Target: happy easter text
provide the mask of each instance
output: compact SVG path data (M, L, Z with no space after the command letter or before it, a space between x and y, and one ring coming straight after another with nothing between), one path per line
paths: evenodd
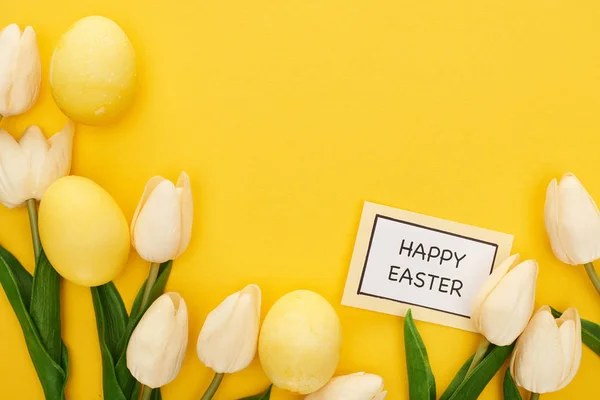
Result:
M391 265L389 271L388 280L409 285L413 285L418 288L426 288L431 291L437 291L461 297L460 291L463 287L463 283L460 279L455 279L431 273L419 272L411 272L410 268L395 265ZM431 264L453 268L459 268L461 262L466 258L467 254L461 254L449 249L442 249L436 246L425 246L421 243L410 241L403 239L398 252L399 255L412 259L416 258Z

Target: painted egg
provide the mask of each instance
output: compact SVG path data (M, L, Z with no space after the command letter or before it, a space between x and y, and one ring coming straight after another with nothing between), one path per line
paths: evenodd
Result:
M97 286L107 283L117 277L127 262L130 246L129 230L126 218L116 202L104 189L94 182L86 178L75 176L67 176L56 181L47 189L40 204L38 224L41 242L49 261L61 276L74 283L85 286Z
M319 294L306 290L298 290L285 295L276 302L269 311L262 326L259 341L259 354L261 363L266 374L274 384L280 388L301 394L311 393L321 388L331 379L339 363L341 344L341 327L339 319L333 307Z

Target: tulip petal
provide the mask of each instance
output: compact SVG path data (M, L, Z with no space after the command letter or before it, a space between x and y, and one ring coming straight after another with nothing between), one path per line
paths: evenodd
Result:
M42 131L38 126L33 125L27 128L21 138L19 144L28 163L29 177L23 183L28 194L28 198L35 198L36 190L39 181L39 177L43 170L45 163L46 157L49 147L47 140Z
M198 338L197 347L198 356L204 364L219 373L234 373L247 367L253 360L256 352L260 322L260 315L261 295L260 288L256 285L249 285L242 290L229 296L215 309L208 315Z
M538 264L532 260L526 260L509 271L484 301L480 309L478 324L481 333L492 343L499 346L505 346L511 344L524 330L533 312L534 306L536 283L538 272Z
M35 198L40 201L48 187L56 180L69 174L71 168L72 150L74 131L74 122L68 121L61 131L52 136L48 141L49 149L42 166L36 173Z
M12 87L10 94L10 115L16 115L21 114L29 110L33 105L38 97L41 78L41 65L35 31L28 25L21 36L19 50L14 71Z
M556 179L553 179L548 186L546 196L544 211L544 219L552 250L557 258L564 263L573 265L574 263L569 257L565 250L564 244L561 241L559 233L559 215L558 192L558 184Z
M151 178L146 184L143 193L136 209L133 216L131 224L131 234L132 244L135 248L134 237L134 229L140 212L146 203L147 199L154 190L161 182L166 179L160 176L159 176L155 176Z
M180 176L176 185L180 197L181 211L181 230L179 247L175 258L179 257L187 248L191 240L193 217L193 201L191 187L189 177L185 172L181 172Z
M174 258L179 246L181 228L180 205L179 198L173 183L167 180L162 180L150 194L138 215L135 223L132 227L133 233L133 244L140 256L147 261L158 263L165 262Z
M16 61L18 56L21 37L21 31L17 24L11 24L4 28L0 33L0 115L7 116L11 115L9 107L13 78L16 66Z
M382 378L374 374L356 373L332 378L329 383L322 388L315 392L306 396L305 400L335 400L339 399L348 400L371 400L384 399L388 392L382 392L384 383Z
M28 193L29 165L19 145L9 133L4 130L0 129L0 202L9 208L13 208L22 205L27 199L31 198L30 193Z
M511 268L512 268L519 263L520 258L520 254L515 254L507 258L495 268L479 290L477 295L472 304L471 318L477 330L481 332L480 323L480 312L481 306L485 300Z
M549 308L545 306L536 312L517 342L511 362L511 372L517 384L530 392L543 393L556 391L563 374L563 356L559 331Z
M572 174L566 174L561 180L558 186L559 222L558 234L568 256L573 264L584 264L600 258L600 214L594 201L578 179Z
M181 368L187 346L188 330L188 313L186 303L178 293L166 293L159 297L146 312L133 332L127 348L126 356L128 369L139 382L152 388L162 387L175 379Z
M578 371L581 360L582 352L581 321L578 313L575 308L568 308L557 321L559 328L560 335L564 357L564 364L563 378L557 390L561 389L570 383Z

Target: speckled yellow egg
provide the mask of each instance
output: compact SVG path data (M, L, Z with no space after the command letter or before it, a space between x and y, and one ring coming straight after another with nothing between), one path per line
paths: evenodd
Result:
M136 71L135 54L132 44L121 27L111 20L100 16L90 16L82 19L73 24L61 38L55 48L50 67L50 83L53 96L59 108L74 121L89 125L103 125L115 121L132 101L136 84Z
M341 327L339 319L333 307L319 294L306 290L298 290L285 295L276 302L269 311L261 329L259 341L259 356L264 372L277 387L301 394L312 393L326 384L334 374L339 361L341 345Z
M60 275L70 281L83 286L96 286L104 284L117 277L127 262L130 246L129 231L126 218L116 202L104 189L94 182L86 178L75 176L68 176L58 180L47 189L39 206L39 230L41 242L48 259Z

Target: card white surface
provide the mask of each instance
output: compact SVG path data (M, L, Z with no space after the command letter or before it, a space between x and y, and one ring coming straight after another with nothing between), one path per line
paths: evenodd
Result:
M506 234L370 203L365 204L342 304L402 316L411 308L416 319L473 331L469 313L475 296L495 266L510 254L513 237Z

